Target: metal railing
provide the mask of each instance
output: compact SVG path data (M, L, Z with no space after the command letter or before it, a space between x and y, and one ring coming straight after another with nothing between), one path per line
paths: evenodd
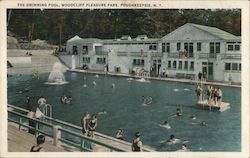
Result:
M108 52L106 51L96 51L96 55L108 55Z
M8 111L9 115L13 115L18 118L17 120L13 118L9 117L8 116L8 121L15 123L18 125L19 130L23 127L27 128L34 131L36 136L40 133L41 133L52 138L53 138L53 145L57 145L60 140L63 143L71 145L81 150L82 151L83 150L92 151L92 149L88 149L83 147L82 144L83 141L88 141L92 143L92 144L96 144L108 149L111 151L117 151L124 152L129 151L124 149L123 149L92 138L86 136L81 134L65 128L57 125L52 124L54 123L49 123L43 120L42 120L31 118L21 113L14 111L12 106L13 109L9 109ZM73 141L66 138L61 137L62 132L71 136L77 137L80 141L82 143L77 143ZM28 125L27 126L27 122L33 122L35 125L35 127ZM46 126L48 130L44 130L44 126ZM18 108L19 111L22 108ZM50 132L50 130L52 131L54 132Z
M147 57L147 54L149 53L145 52L130 52L130 56L143 57Z
M126 52L122 52L118 51L117 54L117 56L127 56L129 54Z
M204 53L199 53L199 58L201 59L204 58L202 59L212 58L216 58L216 54Z
M194 53L182 52L170 52L172 53L167 53L169 58L176 58L181 59L190 58L194 58Z
M224 54L221 54L221 58L224 59L241 59L241 54L237 54L231 53L230 54L228 53Z
M36 135L38 134L36 133L43 133L43 134L53 138L54 142L58 142L59 140L64 143L67 144L71 145L81 150L88 151L93 151L91 150L83 147L82 144L83 141L89 141L104 147L110 149L110 151L122 151L127 152L131 150L128 150L122 149L106 143L86 136L81 134L82 128L79 126L74 125L60 120L45 116L44 117L42 121L37 119L31 118L25 115L21 114L22 113L27 112L25 113L30 112L27 110L16 106L10 105L8 103L8 112L15 115L19 117L19 118L18 122L8 117L8 120L12 122L17 123L20 130L21 126L22 126L35 131ZM59 137L54 135L54 136L50 133L46 133L46 131L43 131L39 129L38 128L40 124L49 127L53 133L59 133L63 132L68 135L76 137L80 140L81 144L80 143L76 143L73 141L63 138L60 135ZM131 143L118 139L108 136L98 132L95 132L95 135L98 137L107 139L124 145L131 146ZM23 119L30 120L36 122L35 128L27 125L25 123L21 123ZM148 152L156 151L153 149L148 148L150 147L143 147L143 151ZM16 111L20 111L21 112L16 112Z

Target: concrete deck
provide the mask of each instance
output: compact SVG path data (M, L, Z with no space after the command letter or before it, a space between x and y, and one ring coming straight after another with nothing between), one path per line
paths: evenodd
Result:
M8 125L8 151L11 152L30 152L31 147L36 144L36 140L35 136L26 132L21 130L19 131L16 127L12 125ZM65 152L69 150L54 146L51 142L51 141L46 138L46 142L43 144L43 148L45 152Z
M8 68L8 73L9 75L20 74L31 74L35 72L42 73L47 73L52 71L53 65L57 62L61 63L59 59L55 56L52 54L53 50L28 50L28 51L32 53L32 56L30 56L26 55L27 50L16 50L14 49L13 51L12 49L7 51L7 60L9 60L14 67L10 68ZM62 70L65 71L66 71L67 67L62 64ZM27 59L27 60L24 59L28 58Z
M108 73L101 71L84 70L78 69L68 69L66 70L72 72L89 73L94 74L107 75L123 77L135 78L139 78L141 77L137 76L129 74L114 73L108 72ZM188 79L184 79L170 78L154 77L147 77L147 79L151 80L168 81L176 82L187 83L194 83L192 84L200 83L200 81ZM208 82L202 81L203 84L206 84L218 86L223 86L239 88L242 86L237 84L232 84L217 82Z

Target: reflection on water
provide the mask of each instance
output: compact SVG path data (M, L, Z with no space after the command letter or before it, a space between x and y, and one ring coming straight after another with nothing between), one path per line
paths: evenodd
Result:
M188 148L192 151L240 151L241 137L241 119L241 101L240 88L234 88L222 87L224 100L231 103L231 108L223 113L206 111L199 109L195 106L196 98L194 91L194 85L173 82L155 81L146 84L120 77L103 76L99 76L74 73L65 73L65 78L70 83L62 85L54 86L44 84L48 78L48 74L41 75L40 79L35 79L29 76L15 76L8 78L8 103L15 105L25 107L25 95L33 96L32 104L35 106L40 95L46 96L47 102L53 106L53 116L57 118L80 126L80 120L84 112L97 113L103 111L104 108L107 113L104 115L98 115L98 124L97 131L115 137L117 129L123 129L125 136L125 140L131 142L136 131L140 131L143 143L153 147L161 151L172 151L180 149L180 144L171 145L160 143L159 142L167 140L172 133L179 139L187 141ZM73 99L70 106L60 103L60 97L64 95L70 95ZM149 96L153 98L153 102L148 106L142 106L141 96ZM167 120L171 125L171 129L162 128L158 125ZM178 117L172 116L179 106L182 110L182 116ZM189 118L194 114L197 116L195 122ZM207 126L200 125L204 120L207 124ZM115 84L115 88L112 88L112 84ZM96 86L92 85L95 80ZM30 90L23 91L25 88ZM16 92L22 91L21 94Z

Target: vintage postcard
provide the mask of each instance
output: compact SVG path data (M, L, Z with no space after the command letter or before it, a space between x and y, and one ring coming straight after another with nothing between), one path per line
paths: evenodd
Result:
M0 1L1 13L1 80L0 85L1 119L0 124L1 128L0 157L172 157L223 157L249 158L249 1L156 1L152 0L138 1L30 1Z

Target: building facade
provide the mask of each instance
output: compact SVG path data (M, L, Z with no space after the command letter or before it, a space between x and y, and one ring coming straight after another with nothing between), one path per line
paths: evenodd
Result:
M209 80L213 81L226 82L228 81L237 83L241 83L241 38L224 31L217 28L188 23L161 38L157 39L150 39L145 35L138 35L136 38L132 38L128 35L123 36L119 39L114 39L104 40L93 38L81 38L76 36L67 41L66 49L67 53L59 57L71 68L80 68L84 67L93 70L103 71L107 70L110 72L130 74L138 74L141 72L149 76L162 76L163 74L169 77L184 78L197 79L198 74L201 73Z

